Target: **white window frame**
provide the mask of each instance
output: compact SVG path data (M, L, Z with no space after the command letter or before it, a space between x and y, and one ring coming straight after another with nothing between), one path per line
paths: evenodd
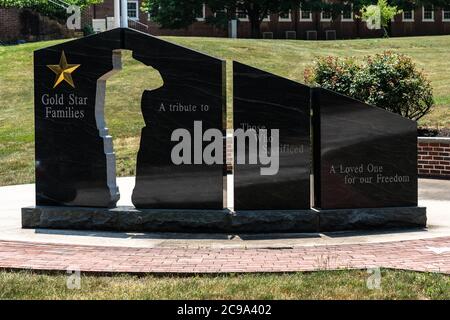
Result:
M445 22L450 22L450 16L449 18L445 18L445 14L447 11L450 15L450 8L448 9L442 9L442 21Z
M425 22L434 22L435 20L434 6L432 4L431 7L432 18L428 19L425 18L425 6L422 6L422 21Z
M323 17L324 11L321 11L320 17L320 21L323 22L331 22L332 20L332 14L333 13L329 12L330 14L330 18L325 18Z
M311 10L307 10L303 11L300 7L299 16L299 21L310 22L312 22L313 21L312 12ZM309 12L309 18L303 18L302 16L302 12Z
M408 18L407 20L405 17L405 11L402 12L402 22L414 22L414 10L410 10L411 14L411 19Z
M206 6L205 2L202 6L202 16L200 17L196 17L196 20L199 22L205 21L206 17Z
M354 20L353 4L351 4L350 7L351 18L344 18L344 11L341 12L341 21L344 22L353 22Z
M246 17L245 18L241 18L237 16L237 18L239 21L248 22L249 20L249 18L247 14L246 13ZM268 14L267 17L262 20L264 22L269 22L270 20L270 14ZM237 11L236 15L240 14Z
M137 0L128 0L127 3L127 9L128 15L128 19L138 21L139 19L139 1ZM135 4L136 6L136 17L130 17L129 14L128 4Z
M249 17L247 13L245 16L245 18L241 18L237 15L239 15L239 10L237 13L236 11L236 16L239 21L247 22L249 21Z
M281 17L281 15L278 16L278 21L281 22L290 22L292 21L292 17L291 10L289 10L288 13L288 18L285 18Z
M222 10L220 10L220 11L226 14L227 13L227 9L226 8ZM214 17L217 17L217 13L219 12L214 12Z

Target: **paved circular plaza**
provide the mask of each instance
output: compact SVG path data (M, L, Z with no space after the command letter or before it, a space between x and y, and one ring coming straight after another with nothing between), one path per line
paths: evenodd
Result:
M346 232L319 234L206 234L138 233L28 229L21 229L21 208L34 205L34 185L9 186L0 188L0 268L50 270L61 270L74 269L86 272L207 273L236 272L286 272L349 268L364 268L377 267L450 273L450 180L420 179L419 184L419 205L427 207L428 229L375 232ZM130 195L126 190L132 190L133 178L118 178L122 196L119 205L130 205Z

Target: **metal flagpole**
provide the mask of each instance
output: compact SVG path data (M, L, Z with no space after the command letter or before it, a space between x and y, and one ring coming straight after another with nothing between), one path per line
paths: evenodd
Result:
M121 25L119 25L123 28L127 28L128 26L128 15L127 0L121 0Z

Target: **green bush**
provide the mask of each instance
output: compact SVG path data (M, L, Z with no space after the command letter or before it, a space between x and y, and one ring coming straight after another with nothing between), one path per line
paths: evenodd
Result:
M92 26L87 24L87 25L84 26L82 30L84 36L87 36L91 35L95 33Z
M306 69L305 74L305 80L308 84L315 85L341 93L401 115L413 120L418 120L429 112L434 104L432 89L430 83L422 72L418 71L411 58L401 54L389 52L365 57L361 63L356 63L354 58L345 58L327 57L317 59L313 67Z

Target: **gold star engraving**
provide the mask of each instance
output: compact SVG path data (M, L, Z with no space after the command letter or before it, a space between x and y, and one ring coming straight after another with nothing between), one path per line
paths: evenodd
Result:
M55 83L53 87L54 88L59 85L62 81L65 81L74 88L75 88L71 73L75 71L79 66L80 68L80 64L68 64L66 58L64 51L63 50L61 56L60 60L59 65L47 65L47 67L53 71L56 75Z

